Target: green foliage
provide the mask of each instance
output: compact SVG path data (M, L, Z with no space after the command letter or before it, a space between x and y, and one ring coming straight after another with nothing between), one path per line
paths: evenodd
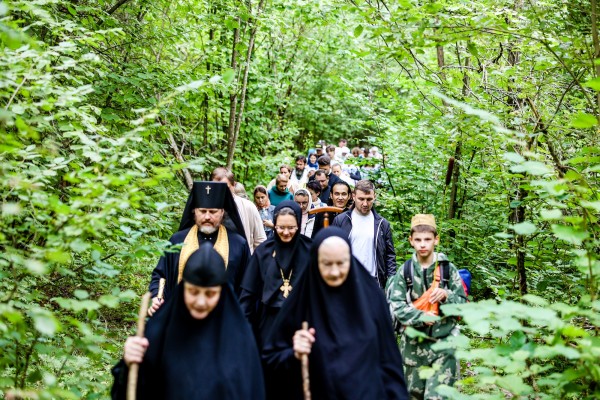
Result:
M451 398L592 398L598 395L598 284L600 144L598 140L598 76L591 6L585 2L411 2L302 2L286 0L268 2L258 18L258 1L110 1L17 0L0 3L0 307L0 390L32 391L46 398L105 397L110 383L109 367L119 358L122 342L130 329L137 298L145 289L151 269L176 226L186 194L186 176L201 179L227 160L232 104L239 110L245 62L250 61L247 92L233 164L234 173L249 189L274 177L281 162L291 162L322 138L332 143L343 137L358 146L378 145L385 156L377 173L379 209L393 224L399 261L411 252L406 239L411 215L422 211L436 214L442 238L441 248L460 267L467 267L474 273L473 301L461 309L444 310L461 315L468 331L455 342L468 366L460 391L445 388ZM247 55L252 29L257 29L254 51ZM447 173L450 156L455 160L454 169Z

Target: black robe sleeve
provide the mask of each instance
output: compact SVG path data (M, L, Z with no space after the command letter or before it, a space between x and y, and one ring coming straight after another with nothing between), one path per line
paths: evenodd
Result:
M112 369L111 371L114 378L114 382L111 391L111 400L126 400L126 393L128 374L128 368L123 359L121 359Z
M259 262L260 254L261 250L257 248L255 252L252 256L244 274L241 285L240 304L244 315L253 328L256 335L259 321L258 312L260 297L264 283L261 274Z
M409 399L403 368L403 360L397 345L395 336L393 330L391 318L387 312L388 306L386 301L380 296L378 303L380 304L379 308L383 312L377 313L377 323L378 327L380 363L383 375L382 379L387 399L392 399L405 400Z
M235 295L239 298L241 294L241 287L243 279L250 257L250 252L247 241L240 235L234 232L228 230L229 252L229 259L227 269L228 280L233 287Z
M174 251L166 251L160 258L152 273L148 291L152 292L152 297L157 297L158 292L160 278L166 279L166 282L164 292L164 299L167 299L170 293L173 293L178 283L177 281L178 275L180 250L176 250ZM172 245L182 244L190 229L188 228L173 235L169 240Z

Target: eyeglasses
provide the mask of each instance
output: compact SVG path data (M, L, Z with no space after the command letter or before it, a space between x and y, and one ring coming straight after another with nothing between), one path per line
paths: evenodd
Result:
M292 233L298 230L298 227L296 226L293 227L289 226L275 226L275 229L279 232L285 232L286 230Z

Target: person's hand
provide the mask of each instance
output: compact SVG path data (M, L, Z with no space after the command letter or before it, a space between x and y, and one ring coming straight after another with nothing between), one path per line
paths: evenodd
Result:
M267 219L266 219L262 221L264 222L263 223L265 227L270 228L274 228L274 225L272 221Z
M311 351L312 345L315 341L315 328L311 328L307 330L300 330L296 331L293 337L293 343L294 355L297 359L301 359L302 355L308 355Z
M155 297L152 299L152 303L149 309L148 310L148 314L151 318L155 312L159 309L164 302L164 300L157 297Z
M447 290L439 288L437 288L432 291L429 301L431 304L440 303L444 302L447 298L448 294Z
M128 367L132 363L142 363L144 355L149 345L149 343L147 339L143 337L131 336L126 341L124 347L124 360Z

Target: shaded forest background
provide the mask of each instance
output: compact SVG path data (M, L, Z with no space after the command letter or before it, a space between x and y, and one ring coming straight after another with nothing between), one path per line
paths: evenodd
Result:
M228 165L248 189L273 178L281 162L290 162L321 139L334 143L344 137L353 145L378 145L385 155L377 208L392 222L399 260L411 253L406 238L411 215L420 212L436 213L442 232L442 248L458 266L469 268L475 276L471 302L462 308L446 307L446 314L461 314L465 328L454 344L463 360L464 379L459 387L443 389L449 398L591 399L600 397L599 282L600 62L596 1L476 1L228 0L6 0L0 3L0 396L10 392L33 398L106 398L112 381L109 368L120 358L123 339L132 332L139 297L145 290L151 271L177 225L191 179L204 179L215 166Z

